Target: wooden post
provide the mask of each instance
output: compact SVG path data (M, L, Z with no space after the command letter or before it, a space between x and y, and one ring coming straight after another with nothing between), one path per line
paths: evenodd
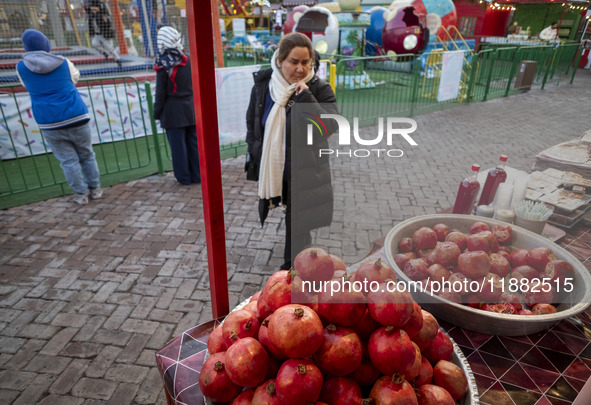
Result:
M187 25L189 38L196 125L199 150L207 250L213 317L217 318L229 313L228 285L227 272L222 184L216 94L214 55L212 33L212 1L190 0L187 3Z
M111 3L112 16L111 17L115 27L114 27L117 33L116 37L120 52L119 51L120 55L127 55L128 51L127 46L125 40L123 27L119 5L117 0L112 0Z
M224 59L222 42L221 37L221 31L219 23L219 17L218 0L211 0L212 14L212 20L214 32L215 56L216 54L217 67L220 68L224 67Z

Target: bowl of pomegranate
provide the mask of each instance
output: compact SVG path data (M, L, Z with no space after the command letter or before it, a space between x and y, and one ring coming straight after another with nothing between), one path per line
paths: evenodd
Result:
M417 303L441 319L460 327L482 333L506 336L518 336L532 334L548 328L563 319L574 316L586 310L591 305L591 275L581 262L563 248L546 238L523 228L493 219L468 215L440 214L414 217L400 223L390 230L384 242L385 253L397 276L397 288L407 288Z

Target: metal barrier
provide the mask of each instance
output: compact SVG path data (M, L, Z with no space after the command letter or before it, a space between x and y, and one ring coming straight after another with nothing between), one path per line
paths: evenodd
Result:
M543 89L548 83L572 82L580 56L577 43L557 47L547 46L501 47L483 50L464 61L460 86L457 98L443 102L437 101L442 65L440 53L422 60L416 55L381 56L357 58L332 57L336 64L329 63L330 82L334 86L340 114L350 119L357 117L359 126L374 125L378 117L406 117L446 108L462 103L486 100L519 92L514 86L521 61L535 61L537 65L532 85ZM166 137L160 134L153 116L151 83L138 83L134 78L122 77L79 82L80 90L89 97L90 111L94 115L93 132L96 142L94 147L101 174L101 184L107 186L157 173L163 173L172 169L170 152ZM0 88L0 203L0 209L71 193L58 162L48 151L35 125L27 124L33 117L22 101L29 96L22 87L6 86ZM242 141L220 147L221 159L238 156L246 152L246 143Z

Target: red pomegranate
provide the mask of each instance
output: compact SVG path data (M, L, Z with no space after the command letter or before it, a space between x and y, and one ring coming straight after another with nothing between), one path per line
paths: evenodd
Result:
M398 247L399 251L403 253L410 252L414 251L415 248L414 243L412 238L404 237L406 238L401 238L398 244Z
M536 315L552 314L557 312L557 309L553 305L544 303L539 303L535 305L534 305L532 309L532 312Z
M250 299L249 301L251 301L249 302L257 301L260 296L262 292L262 290L259 291L254 294L253 295Z
M429 263L424 259L421 258L417 259L412 259L407 262L402 270L405 275L412 280L417 281L424 279L428 276L428 271Z
M410 318L402 327L407 333L411 339L419 333L422 328L423 324L423 317L421 307L415 302L413 305L413 312ZM361 337L363 339L365 338Z
M268 335L271 342L286 356L292 358L303 358L311 355L319 349L322 344L324 337L323 325L317 314L310 308L305 306L294 304L290 304L282 307L275 311L269 320L268 329Z
M410 367L405 375L405 379L409 381L410 381L418 377L420 370L422 359L422 355L420 350L416 343L412 342L413 346L415 349L415 359L411 367Z
M501 277L504 277L510 272L511 268L509 261L501 255L496 253L490 253L489 258L491 267L490 268L490 272L496 274Z
M398 375L402 377L406 374L414 362L415 358L415 349L410 338L404 330L389 326L378 329L370 338L368 344L368 351L370 359L375 368L379 370L382 374L389 376Z
M260 323L256 315L249 311L241 309L230 313L225 319L222 328L222 332L224 340L228 348L235 342L240 339L246 337L258 337L258 332L260 327Z
M227 402L232 401L244 388L236 384L231 381L225 367L225 352L220 352L212 355L203 364L199 378L199 386L204 396L216 402Z
M448 242L452 242L456 244L462 252L466 249L467 243L467 237L464 233L457 231L451 231L446 237L445 241Z
M368 387L372 386L381 375L379 371L374 367L369 358L369 354L365 343L363 346L363 356L362 361L358 368L348 375L348 377L354 380L360 386L364 387Z
M230 405L251 405L255 390L256 389L253 388L245 390L241 393L232 401Z
M329 254L329 256L333 262L333 263L335 267L335 271L346 271L347 269L346 265L342 258L339 257L333 254Z
M552 288L548 288L547 289L548 285L545 286L536 281L532 281L525 285L520 286L522 292L522 296L525 303L532 308L537 304L543 303L544 304L550 304L554 302L555 297Z
M284 405L277 395L276 390L276 379L270 379L257 387L253 396L251 404L278 405Z
M535 269L539 272L544 271L547 264L552 261L557 259L554 253L551 249L545 247L539 247L530 250L526 258L527 264Z
M377 282L379 284L386 282L389 280L396 281L396 276L394 271L391 266L384 262L383 263L379 257L377 260L367 260L361 263L361 264L354 274L354 278L355 282L364 283L364 282L368 284L373 281ZM364 290L365 295L369 292L369 288Z
M574 282L575 272L574 268L571 264L566 261L562 260L553 260L548 263L543 271L540 276L542 279L546 278L552 285L556 286L558 281L558 286L564 288L560 288L560 291L564 290L566 286L566 282L572 283Z
M362 396L362 391L356 382L350 378L340 377L334 377L326 380L323 385L319 400L331 405L356 405L361 404Z
M514 268L525 265L527 265L527 257L529 253L530 252L526 249L517 249L513 251L512 251L510 255L510 259L511 267Z
M406 264L411 258L407 254L399 253L400 254L396 254L393 259L394 259L395 264L397 265L399 269L403 269Z
M302 280L311 281L328 281L333 277L335 270L335 266L333 261L329 255L324 249L317 247L311 247L303 250L297 254L294 260L293 266Z
M531 281L538 278L539 274L537 270L530 266L526 265L521 265L513 268L510 274L510 279L515 279L520 282L520 280L524 278Z
M502 279L499 275L490 272L483 277L477 279L479 287L475 293L480 300L484 302L496 302L504 291L504 285Z
M462 398L466 394L468 387L468 382L466 376L459 366L445 360L439 360L433 369L433 380L434 384L440 386L450 393L455 400Z
M414 243L415 249L430 249L435 248L436 244L438 240L436 232L430 228L426 227L421 227L413 233L413 237L412 238Z
M276 380L276 387L277 395L282 402L286 405L299 405L317 402L323 386L323 378L322 373L314 363L305 359L289 359L283 363L278 373Z
M348 327L355 325L363 316L366 310L366 299L364 295L361 291L356 291L352 288L348 289L344 287L343 290L334 293L329 289L323 291L318 294L318 315L330 323ZM350 276L345 276L337 284L345 286L347 281L350 283Z
M439 241L445 241L445 239L450 232L450 228L445 224L440 223L433 226L432 228L435 232Z
M220 325L213 330L210 335L207 342L207 346L209 354L213 354L227 350L227 346L223 338L222 330L222 326Z
M426 357L422 356L421 363L418 376L414 380L410 381L415 388L421 387L423 385L432 383L433 373L433 368L431 364Z
M419 405L455 405L456 402L449 392L443 388L439 386L430 384L420 386L416 393Z
M291 303L292 297L291 293L293 272L285 270L280 270L271 275L266 284L257 302L257 307L259 319L265 319L280 307Z
M429 265L428 272L428 276L430 281L436 281L440 283L441 283L445 280L446 280L450 277L450 273L448 269L442 265L437 263L430 266Z
M367 340L381 325L377 321L372 318L367 309L362 317L356 324L351 327L357 334L362 340Z
M324 340L320 348L313 355L314 361L321 371L329 375L341 377L353 372L361 364L363 352L361 340L353 330L342 327L338 327L333 324L331 324L324 329Z
M511 242L513 238L513 234L511 226L505 225L495 224L491 229L491 231L499 243L505 245Z
M266 350L260 342L253 338L247 337L239 340L230 347L226 352L225 360L226 370L232 382L243 387L255 387L265 381L269 366L269 357Z
M265 348L272 357L279 360L284 360L288 358L269 340L268 334L268 325L270 316L262 322L259 330L258 339L259 341Z
M423 317L423 325L419 333L412 338L412 341L416 343L422 351L429 347L436 337L439 330L439 325L437 321L433 315L427 311L420 309Z
M402 380L386 376L384 376L377 380L370 393L370 398L374 400L376 404L383 405L418 405L418 400L412 387L406 380Z
M423 350L422 349L422 353L432 364L436 364L439 360L445 360L450 361L453 355L453 345L451 341L447 335L439 329L434 340L429 347Z
M486 223L478 221L472 224L469 229L469 234L474 234L485 231L490 231L490 227Z
M459 256L458 261L458 270L465 275L472 278L481 277L487 274L490 270L490 261L489 257L487 253L483 251L472 251L463 253Z
M501 303L508 303L510 304L518 311L522 309L522 306L521 301L518 295L512 293L506 292L504 292L499 298L498 302Z
M396 288L391 285L381 284L376 292L372 291L367 295L367 306L370 316L382 325L387 326L402 327L412 316L414 309L414 301L409 291Z
M455 266L461 253L460 249L456 243L452 242L438 242L435 248L434 253L436 263L441 265L445 267Z
M490 231L484 231L473 234L470 234L467 238L467 249L470 251L483 251L487 253L487 254L492 252L498 250L498 243Z

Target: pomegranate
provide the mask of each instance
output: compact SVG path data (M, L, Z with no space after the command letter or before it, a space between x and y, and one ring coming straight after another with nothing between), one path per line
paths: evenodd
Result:
M419 333L422 328L423 324L423 317L421 307L415 302L413 305L413 312L410 318L402 327L407 333L411 339ZM363 339L365 337L359 336ZM369 334L368 339L370 335Z
M278 398L286 405L298 405L312 403L318 401L323 385L323 377L321 372L313 362L305 359L289 359L284 362L279 371L276 380L276 390Z
M418 258L422 259L427 263L427 267L435 263L435 250L434 248L432 249L426 249L416 250Z
M494 253L489 254L490 266L491 264L490 272L496 274L502 278L506 276L509 272L511 268L508 260L501 255Z
M283 360L278 360L272 357L269 357L269 368L267 374L266 380L273 379L275 379L279 370L280 366L283 364Z
M450 228L445 224L440 223L433 226L433 230L436 234L439 242L444 241L446 241L445 240L447 236L450 232Z
M435 258L435 262L443 266L447 267L456 265L459 257L461 253L460 249L456 243L452 242L438 242L435 248L434 254Z
M450 301L460 304L462 303L462 297L459 293L454 291L448 286L445 286L435 293L437 296Z
M527 264L535 269L540 272L544 271L547 264L552 261L557 259L554 253L551 249L545 247L539 247L530 250L526 258Z
M383 374L390 376L397 375L403 378L413 364L415 359L415 349L410 339L404 330L389 326L378 329L370 338L368 344L368 351L370 359L375 368Z
M363 354L362 361L358 368L351 373L348 377L354 380L359 385L364 387L368 386L372 386L375 382L381 375L379 371L374 367L369 358L369 355L366 344L363 344Z
M556 285L557 280L560 286L564 285L565 281L571 283L574 281L575 273L574 267L566 261L562 260L553 260L548 263L543 271L540 276L542 279L547 278L552 285ZM560 289L561 292L564 288Z
M258 316L257 305L257 301L251 301L247 303L242 309L252 312L255 316Z
M419 387L416 393L419 405L455 405L456 402L449 392L443 388L439 386L430 384L426 384Z
M406 237L405 238L401 238L398 244L398 248L400 252L404 253L406 252L410 252L414 251L415 247L414 244L413 239Z
M226 353L225 360L226 370L231 381L238 385L245 387L255 387L265 381L269 366L269 358L267 352L261 343L253 338L247 337L239 340L229 347Z
M447 335L439 329L434 340L428 348L422 350L422 354L433 364L435 364L441 360L445 360L450 361L453 355L453 345L451 341Z
M321 371L329 375L342 377L352 372L361 365L363 351L361 340L353 330L342 327L338 327L333 324L331 324L324 329L324 340L320 348L313 355L314 361Z
M363 283L366 281L368 284L373 281L379 283L383 283L389 280L396 281L396 276L394 271L391 266L386 263L382 262L380 258L376 260L367 260L362 263L354 274L354 279L356 282ZM366 295L369 291L369 288L363 290Z
M495 253L505 258L509 263L510 265L510 253L502 249L500 249L496 252Z
M471 308L480 309L482 304L480 298L477 297L476 294L472 293L467 295L463 296L463 303Z
M295 304L290 304L282 307L275 311L269 320L268 329L268 335L271 342L286 356L292 358L303 358L311 355L319 349L324 338L322 322L316 313L311 308Z
M483 251L487 253L491 253L494 251L498 250L498 244L495 239L493 235L490 231L483 231L478 233L472 234L467 237L467 249L470 251Z
M557 309L553 305L544 303L537 303L532 309L532 311L535 315L552 314L557 312Z
M406 380L385 376L377 380L370 393L370 398L374 400L376 404L383 405L418 405L418 400L412 387Z
M481 310L482 309L486 311L499 313L506 314L516 314L517 312L515 306L509 303L487 303L483 305L482 306Z
M469 229L469 233L470 235L485 231L490 231L490 229L489 225L483 222L477 221L472 224Z
M458 231L451 231L446 237L445 241L448 242L452 242L456 244L462 252L466 249L467 243L467 237L465 234Z
M517 314L520 315L534 315L534 313L530 310L526 309L523 309L519 310Z
M292 297L291 291L292 289L292 276L296 276L293 272L285 270L280 270L271 275L266 284L257 302L257 307L259 319L265 319L280 307L291 303Z
M418 281L428 277L428 265L426 260L422 259L412 259L407 262L402 270L405 275L412 280Z
M411 382L414 387L417 388L423 385L431 383L433 375L433 368L431 364L426 357L421 355L421 362L418 376L413 380Z
M347 269L346 265L342 258L341 258L338 256L331 254L329 254L329 256L333 262L335 269L335 271L346 271Z
M469 282L472 280L462 273L458 271L451 274L448 280L449 283L452 288L452 290L458 292L461 296L466 295L470 293Z
M413 363L409 369L407 371L405 375L405 379L409 381L410 381L418 377L422 360L422 355L420 350L416 343L412 342L412 344L415 349L415 359Z
M423 325L419 333L412 338L412 341L416 343L419 347L421 351L425 350L435 339L439 330L439 325L437 321L433 315L427 311L421 309L423 320Z
M318 315L328 322L343 326L349 327L355 325L363 316L366 310L366 300L364 294L359 291L344 288L344 290L334 293L329 289L321 292L318 296ZM349 282L350 276L346 276L344 280ZM345 285L347 284L339 282L339 285Z
M362 399L362 392L358 384L353 379L342 377L334 377L326 380L323 385L319 400L331 405L353 405L360 404Z
M335 270L335 266L333 261L324 249L317 247L311 247L303 250L295 256L293 267L298 272L298 276L307 281L328 281L333 277Z
M533 307L537 304L543 303L546 304L551 304L554 300L554 293L552 289L547 285L542 284L537 281L532 281L525 285L520 285L521 290L522 294L523 300L528 306Z
M362 317L356 324L352 326L352 328L362 340L367 340L371 335L376 330L381 326L376 320L372 318L367 309ZM406 325L411 322L410 321L405 324L406 329ZM421 321L422 323L422 316Z
M414 252L411 252L401 253L406 256L410 259L416 259L417 257L416 253L413 251Z
M253 295L250 299L249 301L251 301L249 302L257 301L260 296L262 292L262 290L259 291L254 294Z
M498 302L501 303L508 303L514 306L515 307L516 311L518 311L522 309L522 305L519 296L516 294L510 293L508 292L504 292L499 298Z
M207 346L209 354L214 354L220 352L227 351L227 346L223 338L222 329L221 325L213 330L210 335L207 342Z
M529 253L530 252L526 249L517 249L513 251L512 250L510 257L510 261L512 269L513 268L525 265L527 265L527 257Z
M463 371L455 364L445 360L439 360L433 369L433 380L434 384L439 386L448 391L455 400L462 398L466 393L468 389L468 381Z
M401 269L403 269L407 262L411 259L408 255L400 253L394 256L394 261L397 266Z
M277 395L276 390L276 379L271 379L266 381L258 387L257 387L253 396L251 404L254 405L284 405Z
M477 280L479 285L478 290L474 293L484 302L496 302L499 298L503 292L504 286L500 276L491 272L483 277Z
M450 273L448 269L440 264L434 264L428 267L428 276L431 281L436 281L440 283L441 283L445 280L446 280L450 277Z
M412 316L414 309L414 301L409 291L396 288L389 287L381 283L377 291L371 291L367 297L367 306L370 316L382 325L387 326L402 327Z
M414 243L415 249L430 249L435 248L436 244L438 240L437 235L431 228L425 227L421 227L413 233L413 237L412 238Z
M225 367L225 352L219 352L210 356L203 364L199 377L199 386L204 396L216 402L227 402L232 401L244 388L236 384L231 381Z
M508 225L503 225L497 224L492 227L491 231L498 242L503 245L508 244L512 241L513 237L512 227Z
M240 339L246 337L258 337L258 333L260 326L260 322L255 314L249 311L241 309L242 310L233 311L226 317L222 326L222 334L225 342L228 348L235 342Z
M252 400L255 392L255 388L253 388L245 390L241 393L232 401L230 405L251 405Z
M487 253L483 251L472 251L463 253L459 256L458 261L458 270L465 275L472 278L481 277L487 274L490 270L490 261L489 257Z
M269 340L268 334L268 326L269 320L271 316L270 316L262 322L259 329L258 338L259 341L265 348L272 357L279 360L283 360L288 358Z
M530 281L539 278L539 273L533 268L527 265L522 265L517 267L514 267L510 274L510 278L520 280L524 278Z

